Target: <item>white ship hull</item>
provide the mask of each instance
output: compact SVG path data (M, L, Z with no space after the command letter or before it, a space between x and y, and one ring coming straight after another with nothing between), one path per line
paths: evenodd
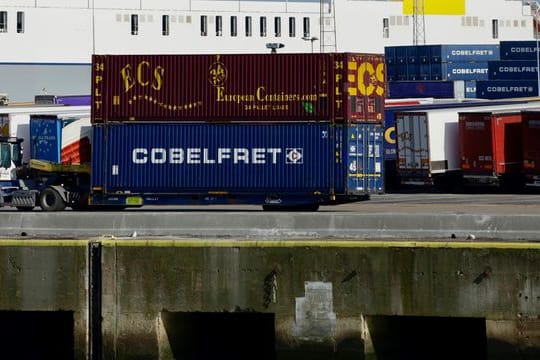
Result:
M0 79L14 77L17 72L28 73L34 64L54 64L59 70L75 65L89 65L92 54L160 53L166 54L221 53L268 53L267 43L279 43L285 45L277 51L286 53L330 51L383 53L386 45L412 45L415 39L428 44L495 44L502 40L533 40L535 33L530 6L524 6L522 1L496 0L483 0L439 0L436 11L443 13L435 15L429 5L429 0L425 0L426 6L420 34L414 31L414 19L407 7L413 0L395 1L367 0L323 0L323 5L317 0L285 1L233 0L0 0ZM57 78L57 86L71 93L89 93L89 67L72 68L75 74ZM26 91L56 93L60 90L48 79L34 81ZM10 99L23 101L11 81L0 82L0 92L10 93ZM251 17L251 36L246 35L245 17ZM266 18L266 34L261 34L260 17ZM289 18L295 18L294 36L290 36ZM201 18L206 16L206 35L201 34ZM276 35L275 26L276 17L281 23L280 35ZM168 34L163 34L164 15L167 19ZM236 22L236 36L232 35L234 17ZM133 14L138 19L134 32ZM496 37L494 33L494 19L497 23ZM305 21L309 21L309 30L304 28ZM7 19L2 21L2 11Z

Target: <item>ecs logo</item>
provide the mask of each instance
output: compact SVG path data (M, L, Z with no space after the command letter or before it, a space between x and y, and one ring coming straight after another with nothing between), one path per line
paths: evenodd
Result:
M301 148L287 148L286 151L286 164L303 164L303 149Z

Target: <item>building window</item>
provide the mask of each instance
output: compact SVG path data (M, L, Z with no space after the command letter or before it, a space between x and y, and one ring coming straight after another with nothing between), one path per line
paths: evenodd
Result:
M207 24L208 20L206 15L202 15L200 18L200 26L201 36L207 36Z
M308 38L310 37L310 21L309 17L304 17L303 20L303 37Z
M139 26L138 25L138 15L134 14L132 14L131 17L131 34L134 35L138 35L138 30Z
M0 11L0 32L7 32L7 11Z
M387 18L383 18L383 38L389 38L389 19Z
M289 17L289 37L295 37L296 35L295 30L296 26L295 21L295 17Z
M276 37L280 37L281 35L281 18L279 17L275 17L274 20L274 36Z
M247 37L251 37L252 35L252 17L250 16L246 16L245 19L245 36Z
M493 19L492 22L492 38L494 39L498 39L499 35L499 23L497 19Z
M216 16L215 20L215 26L216 36L222 36L222 16Z
M237 35L237 16L231 16L230 19L230 33L231 37L236 37Z
M163 15L162 18L162 34L163 36L167 36L170 34L169 29L169 15Z
M18 13L17 11L17 33L24 33L24 12L19 11Z
M267 29L266 22L266 17L262 16L264 17L260 17L260 36L262 37L266 37L266 27Z

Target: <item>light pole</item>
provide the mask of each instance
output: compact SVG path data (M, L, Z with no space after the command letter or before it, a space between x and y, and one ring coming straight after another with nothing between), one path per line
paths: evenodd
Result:
M316 38L318 37L312 36L314 37L302 37L302 39L306 41L310 41L311 43L311 53L313 53L313 42L320 39Z

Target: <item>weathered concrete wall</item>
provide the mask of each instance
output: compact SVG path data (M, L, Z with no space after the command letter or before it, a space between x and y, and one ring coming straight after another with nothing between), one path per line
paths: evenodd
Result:
M276 339L279 356L312 344L337 350L341 344L355 344L357 349L369 348L365 341L369 331L362 320L363 314L380 315L431 316L487 318L487 336L493 336L500 343L516 346L525 354L540 347L538 332L540 309L540 252L538 247L511 247L485 244L481 246L463 244L447 247L430 243L403 246L391 243L368 246L351 243L270 242L260 243L217 241L211 244L198 242L145 242L109 242L103 251L104 271L111 280L104 284L104 311L112 316L105 316L106 354L116 353L128 357L135 354L151 357L159 357L157 320L161 311L180 312L221 312L250 311L276 314ZM500 358L500 351L491 350L492 358Z
M78 359L85 359L87 355L87 261L87 241L17 241L0 241L0 311L42 311L46 312L67 311L73 312L73 337L74 357Z
M370 316L387 315L485 318L488 359L537 359L540 347L540 244L340 241L241 241L103 240L101 263L102 277L103 354L105 359L172 358L170 326L164 325L163 313L192 312L274 314L276 359L293 359L308 354L313 358L357 359L361 355L368 359L375 353L370 333L376 331L365 318ZM86 359L88 343L88 241L38 241L0 242L0 310L45 311L74 311L74 355L76 359Z

